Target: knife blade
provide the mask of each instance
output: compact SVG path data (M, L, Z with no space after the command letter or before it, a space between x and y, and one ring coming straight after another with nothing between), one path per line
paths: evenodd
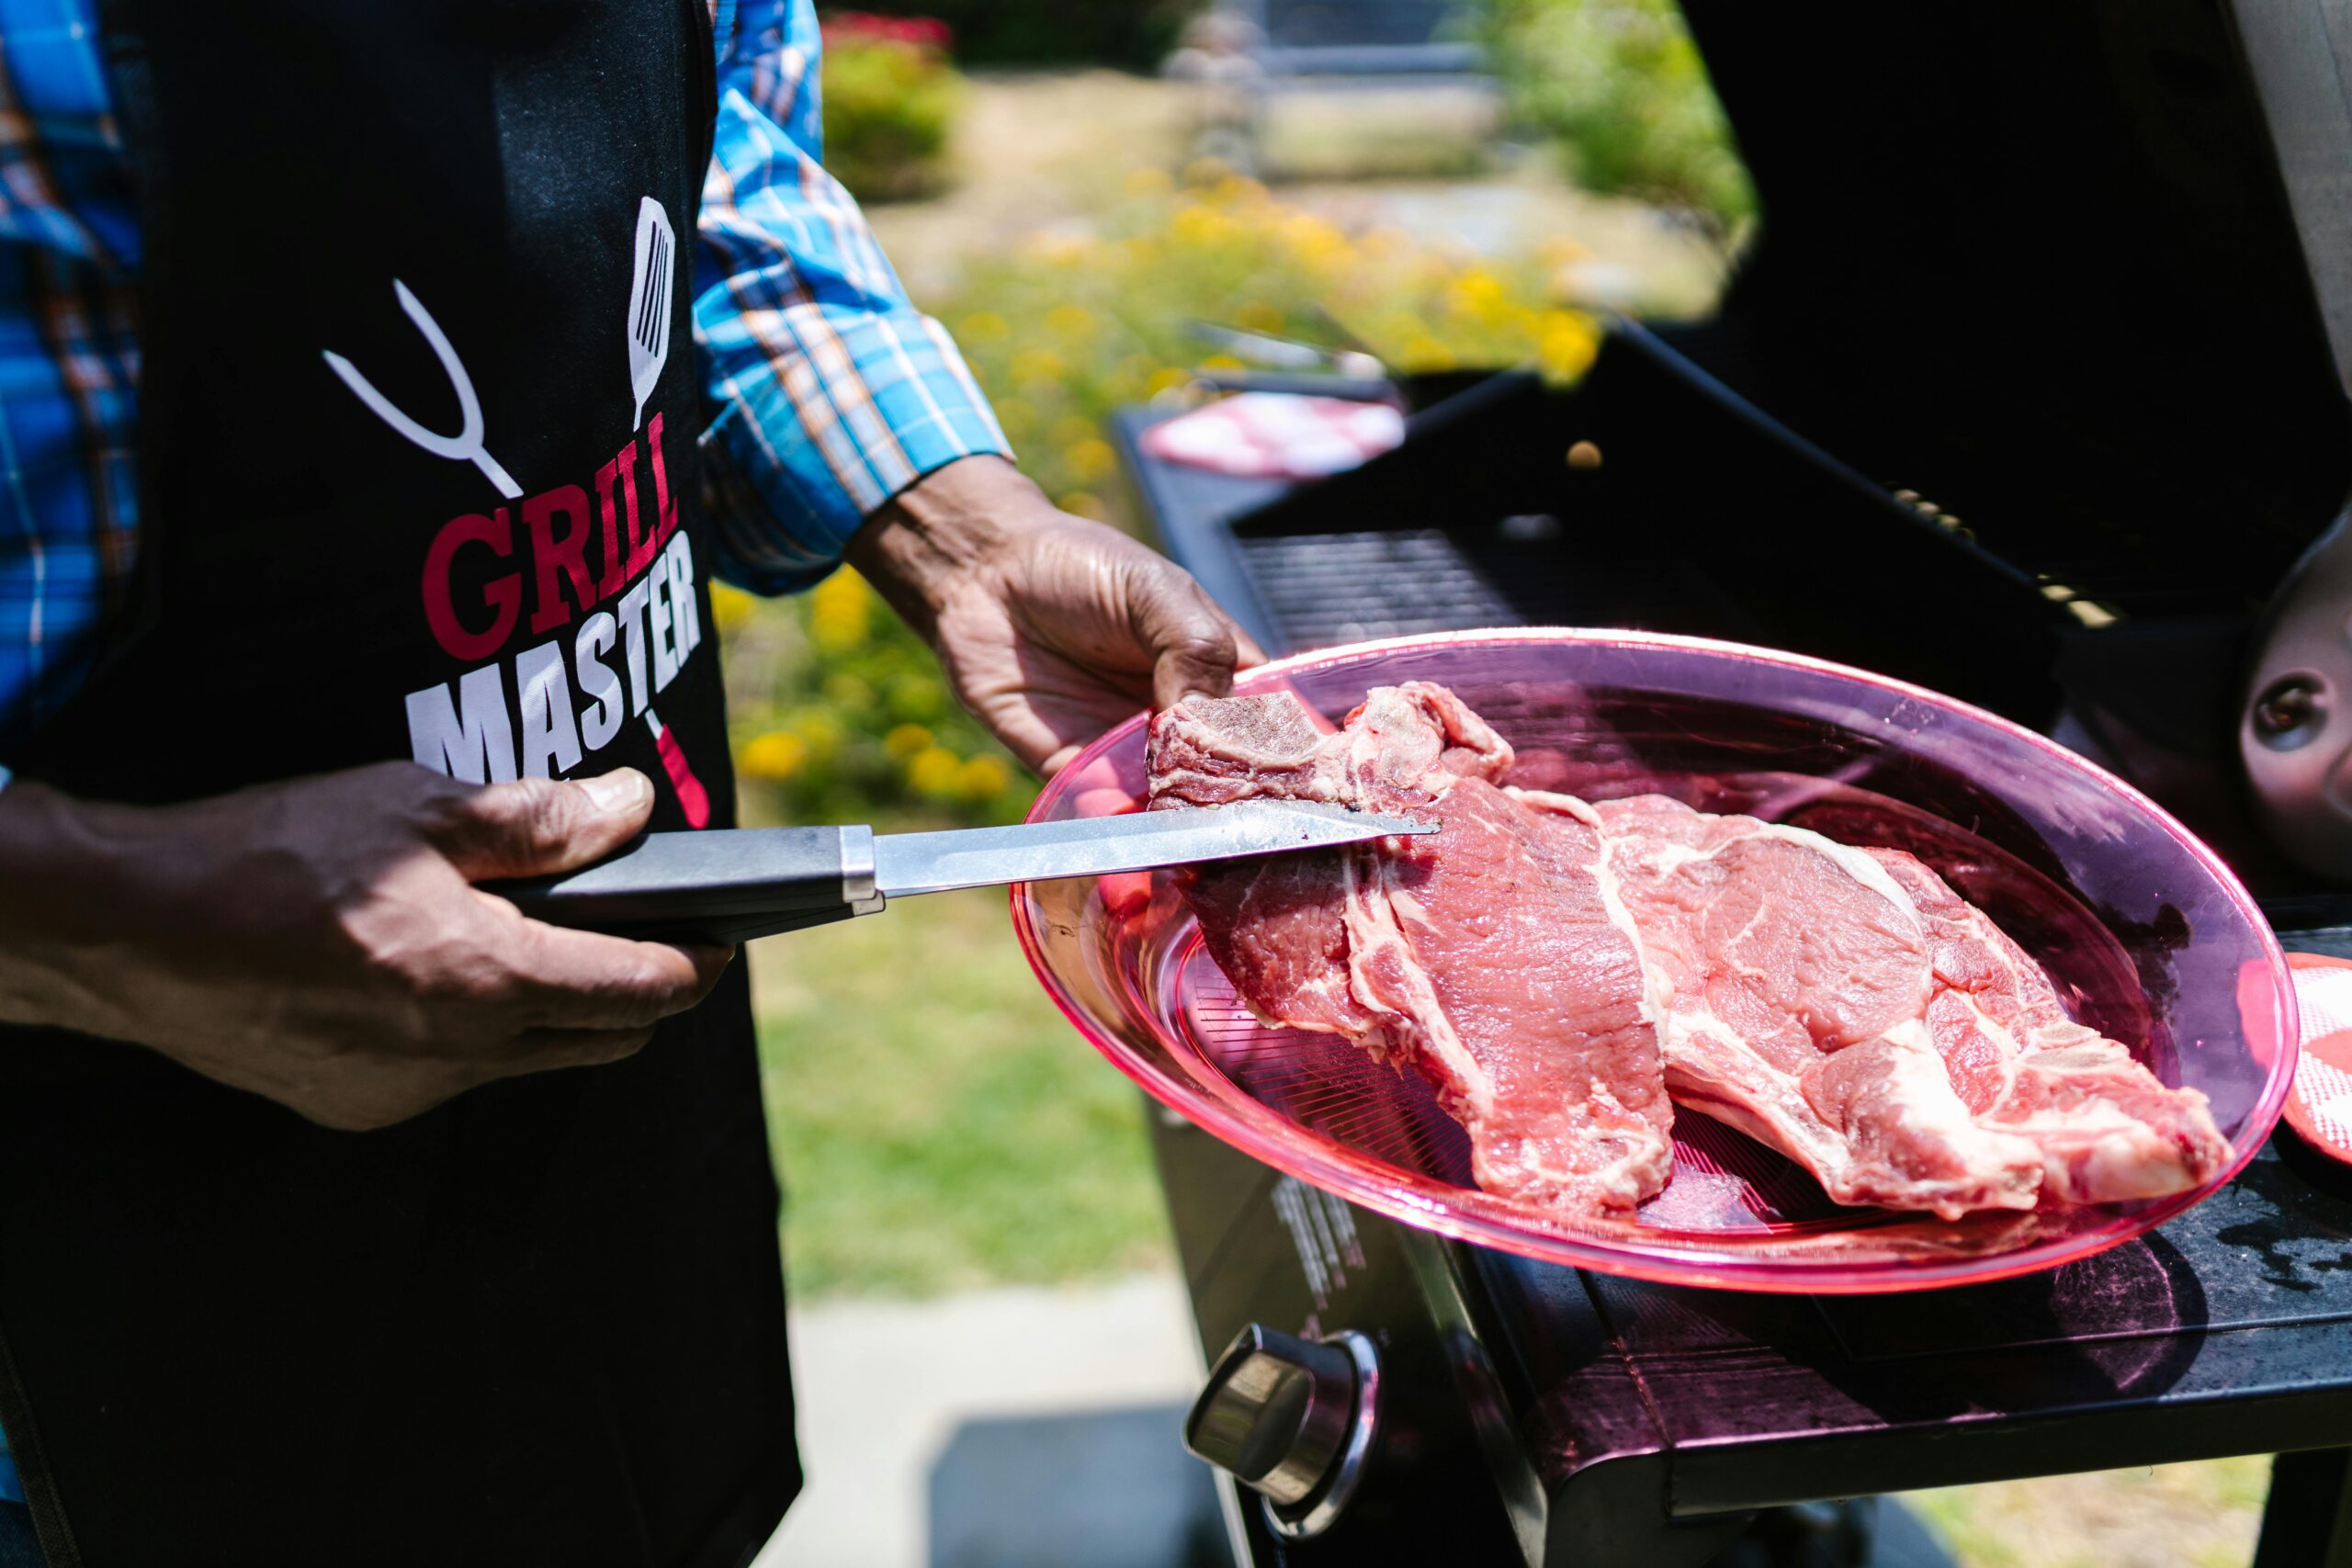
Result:
M994 828L878 836L864 826L647 833L617 855L582 871L552 877L483 885L533 918L559 925L649 940L726 945L882 910L889 898L952 889L1135 871L1434 833L1441 824L1316 803L1247 801L1225 806Z
M1315 803L1248 800L1218 807L1147 812L1117 817L972 829L888 835L875 839L876 888L886 897L1064 877L1102 874L1360 842L1387 836L1414 836L1436 830L1435 824Z

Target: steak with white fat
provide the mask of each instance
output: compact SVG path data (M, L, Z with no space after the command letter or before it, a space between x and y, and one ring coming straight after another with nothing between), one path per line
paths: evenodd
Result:
M2029 1139L1981 1126L1952 1086L1925 1020L1935 989L1928 937L1900 887L1876 860L1816 835L1742 817L1704 815L1659 795L1586 806L1609 840L1608 875L1640 934L1654 1012L1661 1020L1668 1087L1678 1103L1724 1121L1798 1160L1838 1202L1928 1210L1949 1219L1974 1210L2032 1208L2041 1185L2042 1159Z
M1803 829L1699 812L1659 795L1600 803L1505 786L1510 747L1442 686L1376 688L1337 734L1290 695L1184 702L1151 727L1151 794L1155 809L1273 795L1439 816L1444 830L1425 838L1193 869L1182 884L1213 955L1252 1010L1270 1023L1332 1032L1424 1077L1471 1134L1474 1179L1487 1190L1566 1211L1623 1213L1661 1190L1670 1172L1669 1100L1730 1123L1800 1162L1838 1202L1962 1213L2163 1195L2200 1184L2229 1157L2201 1094L2165 1088L2123 1047L2069 1020L2049 978L2016 944L1909 854L1850 848Z
M1294 698L1193 699L1161 716L1152 728L1152 805L1214 805L1257 795L1333 801L1382 811L1438 813L1444 830L1428 839L1193 869L1182 884L1213 954L1247 1004L1268 1022L1341 1034L1385 1061L1418 1072L1470 1134L1474 1178L1484 1190L1565 1212L1627 1212L1663 1187L1671 1168L1670 1104L1664 1092L1656 1032L1645 1013L1642 968L1632 942L1603 903L1597 874L1600 837L1587 822L1532 807L1496 784L1511 762L1510 748L1442 687L1412 684L1374 691L1340 733L1325 735Z

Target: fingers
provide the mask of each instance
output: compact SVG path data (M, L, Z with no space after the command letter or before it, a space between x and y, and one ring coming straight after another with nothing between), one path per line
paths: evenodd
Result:
M528 1021L540 1027L558 1030L641 1030L697 1005L712 989L733 957L732 948L675 947L552 927L514 916L513 973Z
M1136 586L1131 610L1139 637L1152 658L1152 695L1155 708L1167 709L1189 695L1224 696L1229 693L1245 642L1254 653L1255 646L1231 619L1211 601L1188 574L1166 563L1158 563Z
M653 786L644 774L632 769L625 769L578 783L530 778L497 784L450 799L426 836L467 878L473 881L553 874L593 863L625 844L643 828L654 801Z

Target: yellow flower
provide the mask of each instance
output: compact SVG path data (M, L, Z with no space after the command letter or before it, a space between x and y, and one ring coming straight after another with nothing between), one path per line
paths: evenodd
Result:
M1222 250L1231 245L1240 235L1240 225L1226 213L1198 202L1191 202L1180 209L1170 227L1171 237L1180 243L1203 249Z
M749 776L775 783L786 782L804 765L809 756L809 747L798 736L783 732L770 732L755 738L741 749L738 763L741 772Z
M1239 372L1248 368L1244 362L1231 355L1214 355L1204 357L1201 362L1201 368L1211 371Z
M949 750L933 745L917 753L907 764L907 775L910 786L920 794L933 796L951 796L957 791L964 761Z
M1474 267L1464 273L1451 284L1447 292L1448 310L1457 315L1485 321L1491 320L1508 308L1508 295L1501 279L1484 268Z
M1083 306L1073 303L1065 303L1055 308L1046 314L1046 323L1049 331L1061 337L1081 342L1091 338L1097 329L1098 323L1094 315Z
M930 749L933 743L933 733L923 726L910 723L898 726L889 731L884 741L885 751L894 760L904 761Z
M1109 511L1100 498L1089 492L1080 491L1066 493L1057 499L1057 505L1066 513L1097 521L1105 521Z
M756 602L752 595L729 584L714 581L709 589L713 620L722 634L733 632L752 618L756 612Z
M959 792L968 799L984 802L1002 793L1011 785L1012 774L1004 762L992 756L979 756L966 761L958 772L957 785Z
M1094 483L1113 474L1117 468L1116 453L1108 443L1099 438L1090 438L1069 446L1064 453L1064 461L1072 477L1083 483Z
M1229 174L1216 183L1212 195L1216 200L1228 205L1252 203L1263 200L1268 194L1265 186L1255 179L1236 174Z
M1148 383L1148 394L1154 397L1180 389L1193 380L1190 371L1174 367L1166 367L1154 373Z
M1235 324L1245 329L1270 333L1281 332L1284 324L1284 317L1279 310L1262 301L1252 301L1242 304L1232 312Z
M809 637L820 650L829 653L844 653L860 646L867 635L871 592L854 572L844 569L827 578L812 591L809 622Z
M1453 368L1456 363L1455 354L1446 344L1430 335L1424 334L1409 340L1405 344L1399 356L1402 367L1409 371L1422 373L1442 372Z
M1067 414L1054 421L1049 437L1054 446L1064 447L1072 446L1095 435L1098 427L1095 421L1080 414Z
M1574 312L1555 310L1544 314L1538 340L1538 360L1543 372L1555 379L1568 379L1581 374L1590 365L1598 351L1598 335L1589 319Z
M1168 173L1157 167L1142 167L1130 172L1125 182L1125 192L1131 198L1150 199L1167 196L1173 189L1173 181Z
M957 325L956 336L966 344L978 345L1002 342L1010 335L1010 326L1002 316L993 311L982 310L966 315Z

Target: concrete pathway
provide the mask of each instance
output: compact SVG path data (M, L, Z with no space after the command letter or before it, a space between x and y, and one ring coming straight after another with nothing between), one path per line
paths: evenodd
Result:
M1147 1276L1092 1289L1000 1289L922 1303L850 1300L795 1308L792 1339L808 1489L754 1568L895 1568L933 1563L934 1539L949 1543L939 1561L989 1562L987 1521L953 1521L943 1530L930 1516L933 1495L969 1500L975 1484L1004 1490L1009 1506L1044 1506L1046 1477L1013 1477L1017 1451L1035 1455L1031 1467L1088 1462L1088 1449L1134 1455L1125 1472L1155 1495L1140 1503L1166 1510L1198 1468L1178 1447L1174 1411L1192 1398L1202 1372L1183 1291L1175 1277ZM1092 1416L1097 1422L1004 1419ZM1152 1438L1165 1421L1164 1446Z

